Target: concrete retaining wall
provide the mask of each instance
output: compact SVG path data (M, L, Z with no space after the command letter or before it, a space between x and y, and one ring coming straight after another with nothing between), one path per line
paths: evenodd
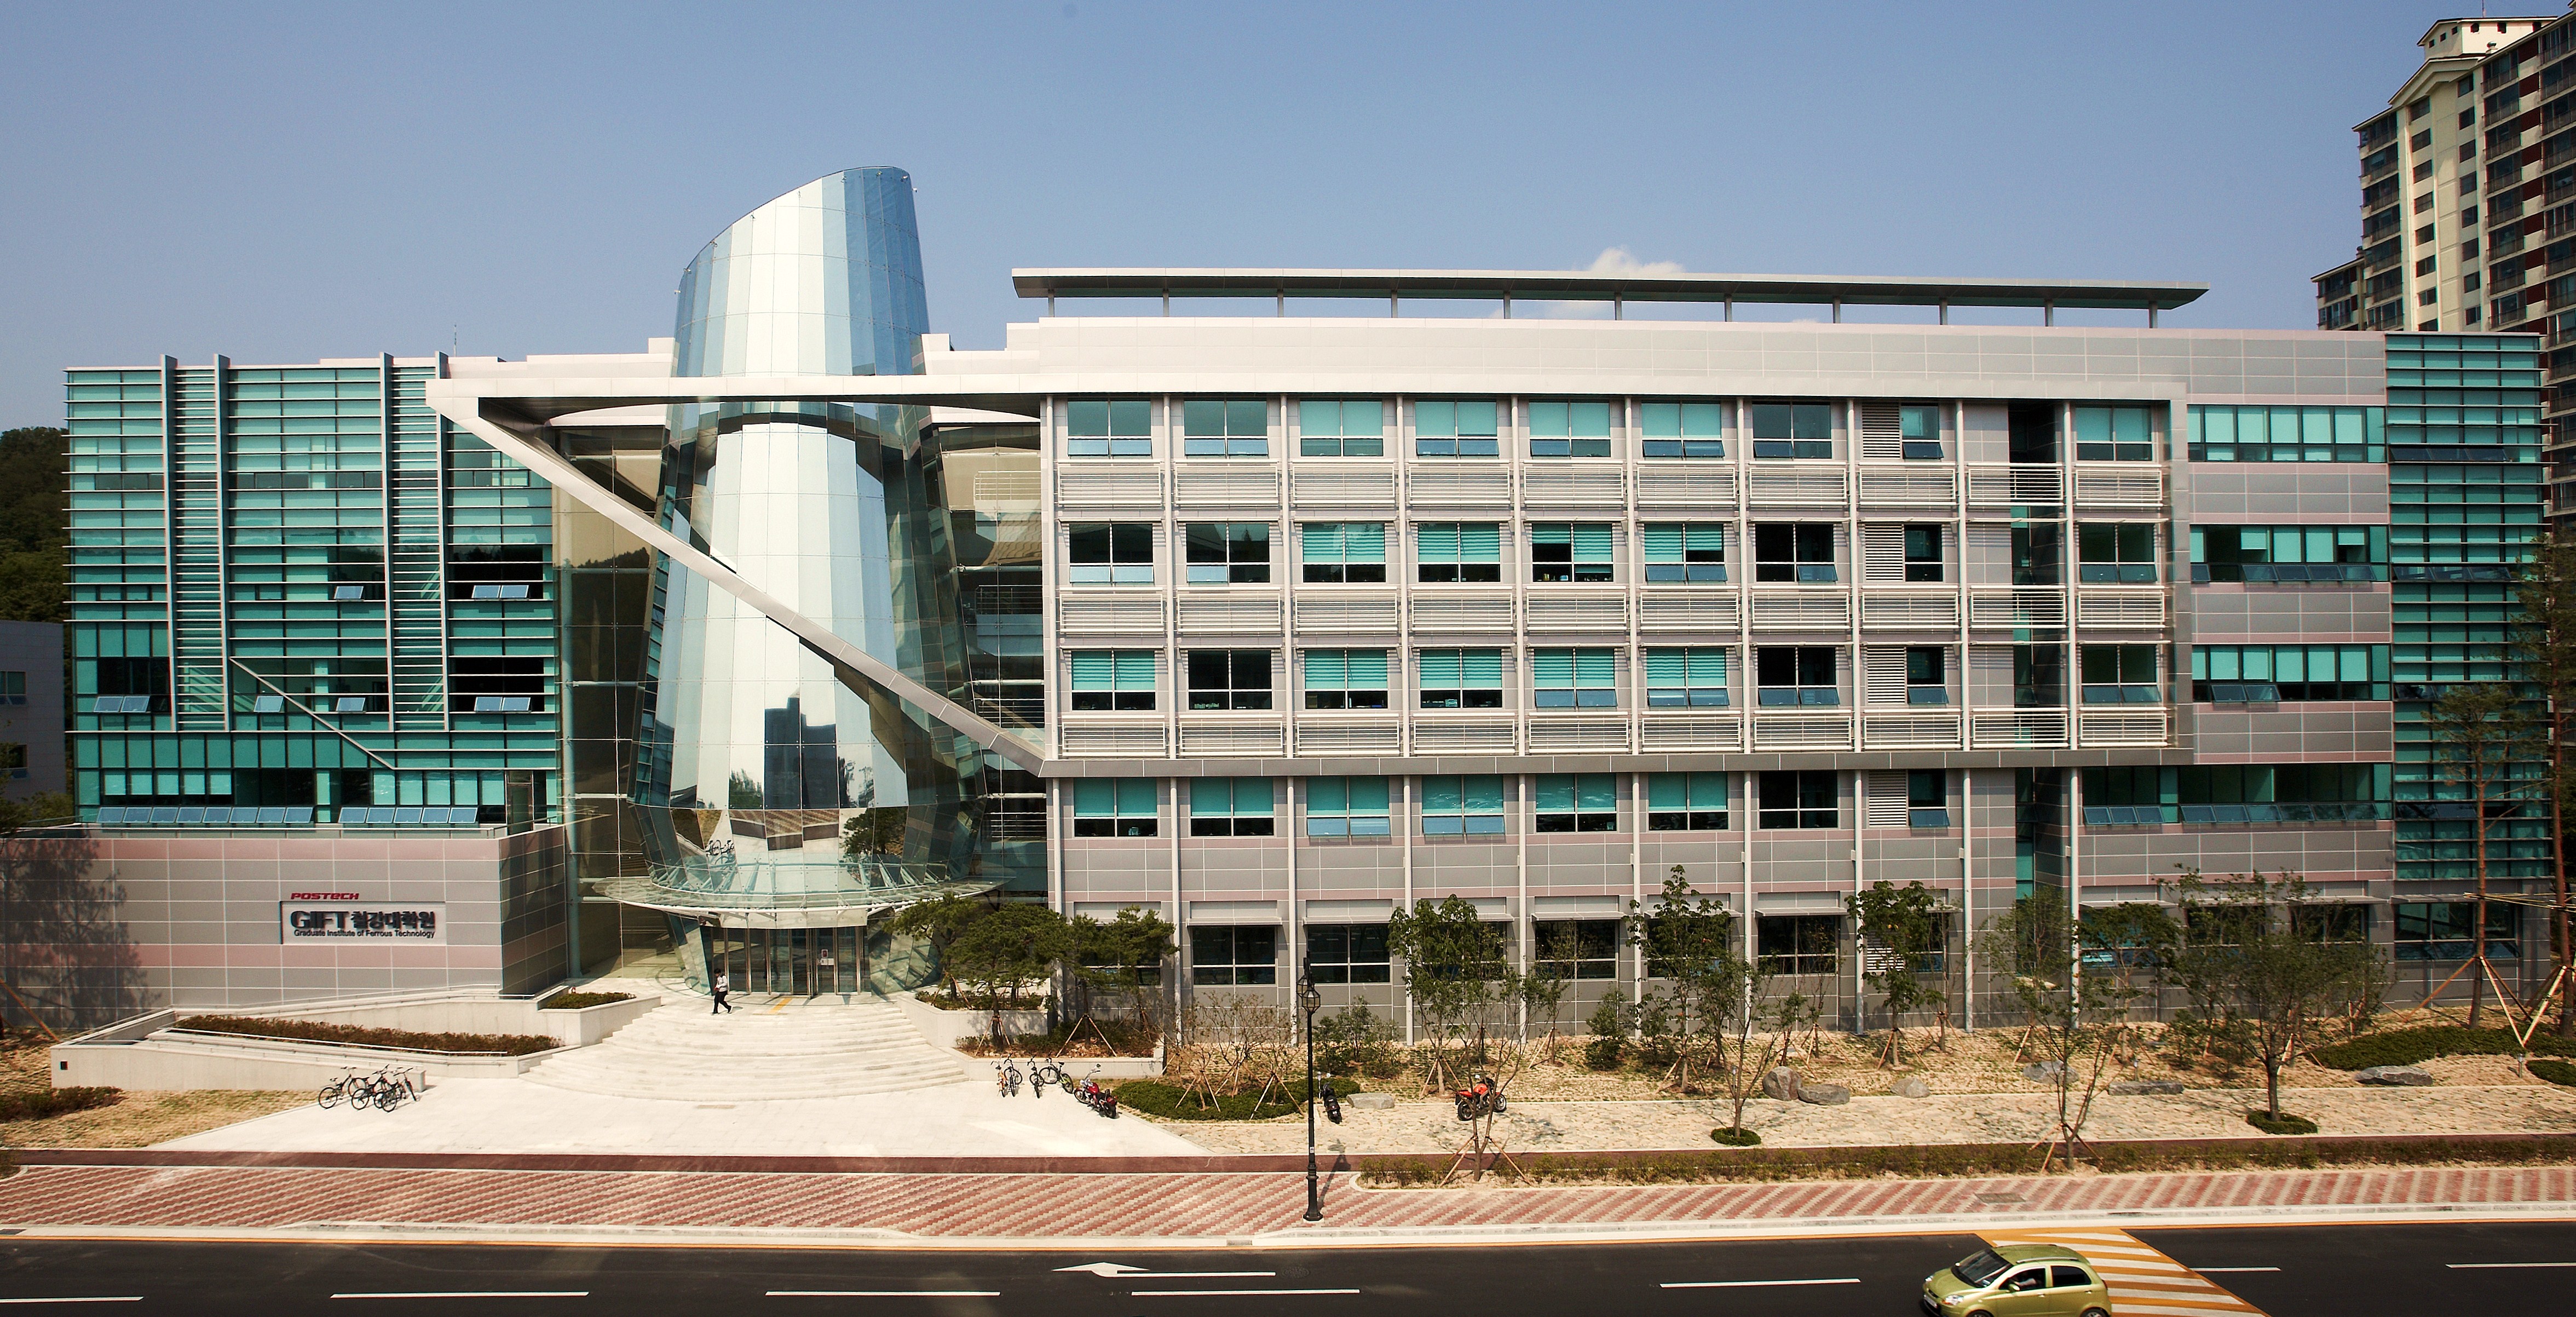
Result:
M889 999L900 1008L926 1041L936 1046L954 1049L962 1039L990 1036L991 1012L942 1009L920 1001L913 992L893 994ZM1003 1032L1009 1036L1044 1034L1048 1028L1044 1010L1002 1012Z
M569 1010L542 1010L542 1000L509 999L477 994L421 994L415 996L347 1001L237 1013L254 1018L277 1018L434 1033L500 1034L543 1034L575 1048L597 1042L661 1005L661 998L645 994L626 1001Z
M165 1091L219 1089L288 1090L316 1089L353 1069L368 1072L387 1066L424 1072L431 1082L448 1078L510 1078L559 1053L562 1049L523 1056L460 1057L271 1039L223 1038L165 1032L137 1041L91 1041L96 1035L53 1047L55 1087L103 1085L126 1089Z

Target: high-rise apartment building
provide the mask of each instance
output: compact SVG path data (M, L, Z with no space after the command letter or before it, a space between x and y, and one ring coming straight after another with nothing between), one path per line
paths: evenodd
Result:
M397 359L299 368L75 372L76 412L98 539L83 544L82 685L76 783L130 889L176 913L188 856L223 855L230 924L133 920L161 961L201 962L209 935L259 975L170 974L157 986L195 1002L470 977L485 958L540 977L624 960L700 981L719 963L747 990L850 991L917 981L920 958L882 932L883 913L933 891L990 891L1097 917L1146 906L1180 926L1179 992L1279 994L1309 965L1330 997L1396 1009L1388 916L1425 896L1471 901L1524 963L1561 962L1579 985L1570 1013L1645 972L1616 922L1676 867L1794 987L1858 1023L1866 961L1843 900L1870 881L1923 882L1943 899L1954 1019L1993 1018L1971 932L2043 886L2082 906L2165 899L2177 868L2304 873L2334 935L2374 939L2428 985L2463 955L2473 818L2422 762L2418 712L2441 686L2502 673L2503 565L2538 518L2540 343L2529 334L2174 330L2152 320L2202 291L2188 284L1444 271L1021 270L1015 281L1047 311L982 352L929 333L906 177L866 169L821 180L752 211L690 265L675 336L633 356ZM308 851L420 844L428 825L484 848L438 879L384 856L332 869L335 900L479 900L447 968L285 945L248 912L296 900ZM2502 818L2487 833L2502 886L2540 881L2546 838ZM1739 322L1739 306L1812 304L1822 323ZM1950 306L2022 308L2031 324L1949 325ZM1845 324L1845 311L1889 304L1938 323ZM2075 306L2135 314L2135 327L2054 325Z

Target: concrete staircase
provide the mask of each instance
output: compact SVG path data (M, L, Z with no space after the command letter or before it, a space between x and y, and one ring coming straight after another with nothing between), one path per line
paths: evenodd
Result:
M632 1022L602 1042L551 1058L520 1076L526 1081L574 1091L614 1096L725 1103L860 1095L949 1085L971 1077L961 1055L929 1045L898 1008L878 1000L839 1001L739 1002L736 1013L711 1016L704 998L683 998Z

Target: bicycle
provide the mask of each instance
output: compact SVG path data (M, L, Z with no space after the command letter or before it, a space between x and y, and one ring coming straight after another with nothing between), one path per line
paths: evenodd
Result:
M1051 1059L1033 1063L1029 1075L1033 1097L1041 1096L1047 1088L1060 1086L1070 1093L1074 1089L1068 1081L1060 1064Z
M322 1109L330 1109L336 1106L349 1095L350 1086L359 1080L356 1072L352 1070L320 1088L317 1095L317 1105Z
M1010 1062L997 1062L995 1066L997 1091L1004 1097L1016 1097L1021 1084L1021 1073L1015 1061Z

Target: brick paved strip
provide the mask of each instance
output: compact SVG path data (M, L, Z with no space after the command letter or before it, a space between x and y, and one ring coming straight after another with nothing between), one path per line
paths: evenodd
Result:
M0 1221L13 1226L270 1229L325 1223L434 1227L878 1230L939 1237L1203 1237L1290 1229L1304 1208L1302 1173L986 1175L444 1170L398 1168L37 1166L0 1181ZM1642 1186L1557 1186L1429 1190L1364 1190L1345 1175L1332 1176L1327 1204L1332 1225L1348 1230L1493 1226L1591 1226L2155 1210L2432 1204L2576 1204L2576 1167L2513 1167L2185 1173L2073 1177Z

